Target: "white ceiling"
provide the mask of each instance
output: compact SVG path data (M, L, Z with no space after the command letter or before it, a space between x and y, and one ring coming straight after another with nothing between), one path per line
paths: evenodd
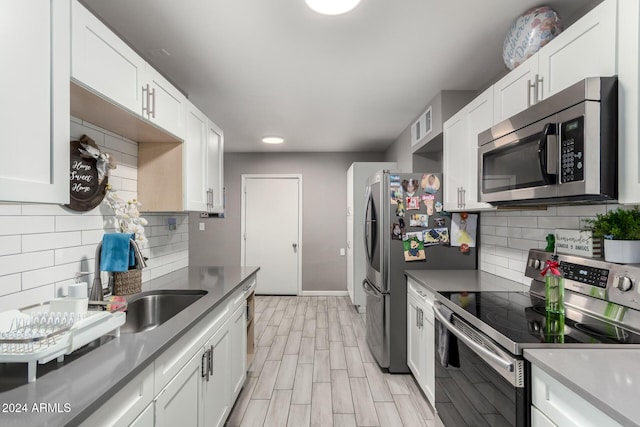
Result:
M541 5L539 0L363 0L354 11L341 16L321 16L311 11L302 0L81 0L161 72L189 96L191 101L225 130L226 151L246 152L265 151L384 151L422 111L431 98L441 90L478 90L506 71L501 56L503 39L514 18L530 7ZM567 19L581 13L600 0L554 0L546 2ZM269 146L259 141L267 133L286 137L285 145ZM171 56L153 55L154 49L165 49Z

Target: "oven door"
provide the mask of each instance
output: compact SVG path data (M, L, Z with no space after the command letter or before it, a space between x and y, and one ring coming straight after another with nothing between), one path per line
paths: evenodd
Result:
M530 426L530 399L525 379L525 362L504 351L489 339L455 316L452 323L441 314L439 309L440 303L436 301L434 305L435 323L435 410L446 427L484 426L509 426L526 427ZM443 367L440 347L444 334L449 333L449 366Z
M555 115L503 136L479 147L478 165L479 169L479 194L481 202L506 202L533 199L557 197L558 151L556 120Z

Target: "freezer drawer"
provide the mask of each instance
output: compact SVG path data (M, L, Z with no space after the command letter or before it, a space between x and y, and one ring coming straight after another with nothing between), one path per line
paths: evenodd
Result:
M382 294L365 279L362 285L366 294L367 306L366 316L367 340L370 349L373 355L380 366L384 368L389 368L389 353L390 349L389 340L389 306L390 298L389 294Z

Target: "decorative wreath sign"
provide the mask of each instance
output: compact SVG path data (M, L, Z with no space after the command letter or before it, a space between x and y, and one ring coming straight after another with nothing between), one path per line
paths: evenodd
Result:
M79 141L70 141L70 203L65 206L75 211L88 211L99 205L105 197L105 191L108 181L109 170L116 167L115 161L106 153L102 153L95 142L84 134Z

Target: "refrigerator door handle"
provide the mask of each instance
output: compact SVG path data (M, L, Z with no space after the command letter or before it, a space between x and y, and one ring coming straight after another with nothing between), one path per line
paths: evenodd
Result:
M379 298L382 297L382 294L376 291L371 285L367 279L364 279L362 283L363 288L365 292L375 298Z

